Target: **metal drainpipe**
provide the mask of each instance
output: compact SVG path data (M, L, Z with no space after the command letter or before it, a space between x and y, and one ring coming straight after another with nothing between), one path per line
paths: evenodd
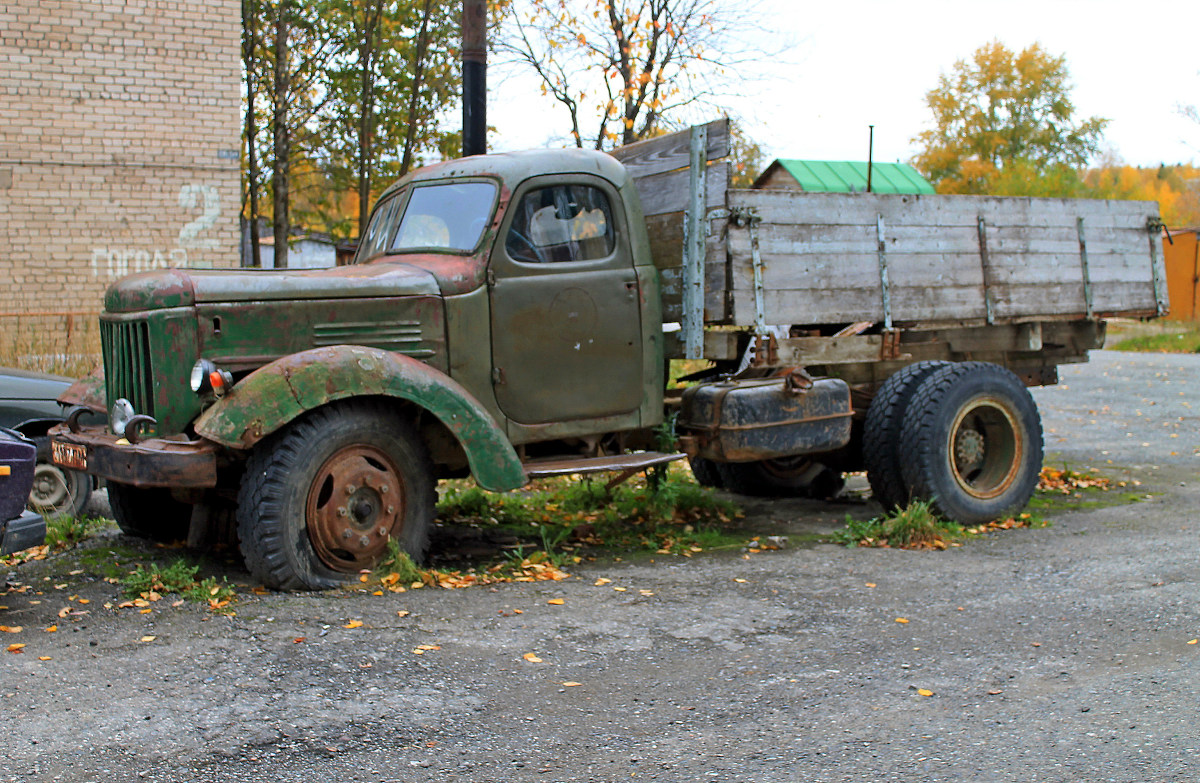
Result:
M462 17L463 69L463 119L462 154L467 156L486 154L486 33L487 17L486 0L464 0Z

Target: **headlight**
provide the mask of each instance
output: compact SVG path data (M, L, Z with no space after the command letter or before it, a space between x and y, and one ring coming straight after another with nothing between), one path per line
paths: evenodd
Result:
M214 396L219 398L224 396L232 385L233 379L230 372L218 369L210 360L200 358L192 368L190 376L190 386L194 393L202 394L211 392Z
M201 359L196 362L191 371L190 378L190 388L197 394L208 391L211 387L210 378L211 373L215 371L215 365L209 360L205 359Z
M135 410L131 402L123 398L119 398L112 404L110 412L110 426L112 433L120 437L124 437L127 425L130 420L135 414Z

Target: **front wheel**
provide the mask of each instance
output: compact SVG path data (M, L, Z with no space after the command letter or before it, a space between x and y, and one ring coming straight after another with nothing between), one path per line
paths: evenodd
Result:
M1036 488L1042 461L1042 429L1036 405L1026 388L1012 372L996 365L980 362L966 362L948 366L927 376L915 391L906 410L900 440L904 481L914 498L929 500L938 514L965 525L981 524L1008 516L1023 509Z
M431 466L424 447L410 425L381 403L354 401L314 410L258 444L249 458L239 494L238 531L243 555L252 575L274 589L326 589L342 583L375 566L386 556L392 539L415 560L423 559L434 515L435 492Z

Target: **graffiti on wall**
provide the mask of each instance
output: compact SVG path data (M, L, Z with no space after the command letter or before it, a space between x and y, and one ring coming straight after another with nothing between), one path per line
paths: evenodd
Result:
M178 207L196 215L180 227L174 246L147 249L134 247L93 247L90 259L92 277L112 280L133 273L165 268L189 266L189 251L218 249L220 241L211 234L221 215L221 200L219 190L213 185L191 183L181 186L177 198Z

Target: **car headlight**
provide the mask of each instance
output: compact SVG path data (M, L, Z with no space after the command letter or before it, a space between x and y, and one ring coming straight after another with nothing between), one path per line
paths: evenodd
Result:
M192 368L190 376L190 386L193 391L198 394L212 393L216 397L223 397L229 390L233 383L233 379L230 372L218 369L210 360L200 358Z

